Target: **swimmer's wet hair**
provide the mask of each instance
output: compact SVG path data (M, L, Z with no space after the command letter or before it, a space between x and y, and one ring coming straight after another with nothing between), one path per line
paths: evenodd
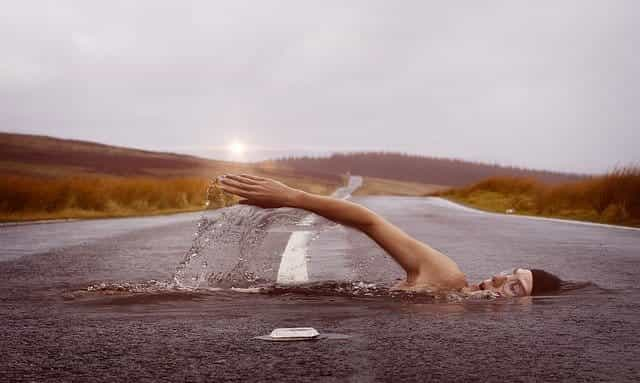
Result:
M563 283L561 279L554 275L546 271L538 269L531 269L533 283L531 295L539 295L553 293L558 292L562 289Z

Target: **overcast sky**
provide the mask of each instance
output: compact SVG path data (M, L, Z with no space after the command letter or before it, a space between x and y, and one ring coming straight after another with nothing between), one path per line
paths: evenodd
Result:
M90 140L119 145L221 156L234 139L249 147L244 159L291 153L366 150L397 151L569 171L602 172L616 165L640 161L640 1L350 1L139 1L0 1L0 124L1 131L32 133Z

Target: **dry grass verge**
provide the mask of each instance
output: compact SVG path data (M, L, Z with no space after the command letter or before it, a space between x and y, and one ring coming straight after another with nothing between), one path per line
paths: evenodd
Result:
M21 221L49 219L118 217L165 214L201 210L205 208L206 192L209 180L203 177L160 178L146 177L79 176L67 178L48 178L11 175L0 177L0 221ZM308 191L320 194L329 194L338 186L336 182L325 182L306 178L278 177L282 181L292 186ZM237 198L215 190L210 196L209 208L217 208L237 203Z
M512 212L518 214L554 217L633 226L640 226L640 167L630 166L616 169L605 175L574 182L551 185L533 179L505 177L496 177L485 180L464 188L450 190L439 194L454 201L492 212Z
M0 178L0 221L15 221L41 219L115 217L157 214L198 210L204 208L207 180L200 178L178 178L172 179L100 177L89 176L51 179L23 176L8 176ZM220 206L228 202L221 200L215 202Z

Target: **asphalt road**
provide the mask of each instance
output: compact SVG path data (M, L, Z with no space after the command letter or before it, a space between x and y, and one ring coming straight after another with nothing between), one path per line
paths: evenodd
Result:
M0 227L0 381L476 381L637 381L640 377L640 253L640 232L636 231L479 213L456 208L436 199L393 197L366 197L354 199L387 217L411 234L452 256L472 281L507 268L532 266L547 269L566 279L592 282L597 285L561 296L509 299L431 302L403 297L338 294L327 280L372 282L384 286L402 277L401 271L376 245L356 231L326 224L312 236L305 256L309 282L321 285L305 289L283 289L267 294L201 290L192 293L171 290L136 293L129 291L86 292L89 285L169 279L189 248L196 226L198 214L145 218L89 221ZM271 232L252 256L264 279L276 281L281 256L291 236L285 230ZM321 332L347 334L349 339L288 343L271 343L252 339L277 327L313 326ZM210 268L223 267L221 261L211 260ZM229 252L227 263L233 264L234 253Z

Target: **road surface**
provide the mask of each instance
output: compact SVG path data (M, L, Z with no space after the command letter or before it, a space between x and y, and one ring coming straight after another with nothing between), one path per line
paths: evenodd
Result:
M636 231L516 218L462 210L430 198L390 197L365 197L352 199L378 212L410 233L453 257L472 281L515 266L544 268L568 279L593 282L598 285L562 296L453 302L423 302L402 297L351 296L316 290L261 294L220 291L135 293L112 291L107 294L77 294L91 285L121 281L169 280L190 245L199 214L0 227L0 381L338 381L583 381L638 381L640 377L640 233ZM403 276L400 269L374 243L356 231L330 225L313 234L304 253L309 283L329 280L392 283ZM252 339L277 327L313 326L321 332L346 334L349 339L291 343L272 343ZM262 244L255 258L265 265L263 278L275 281L291 233L273 231Z

